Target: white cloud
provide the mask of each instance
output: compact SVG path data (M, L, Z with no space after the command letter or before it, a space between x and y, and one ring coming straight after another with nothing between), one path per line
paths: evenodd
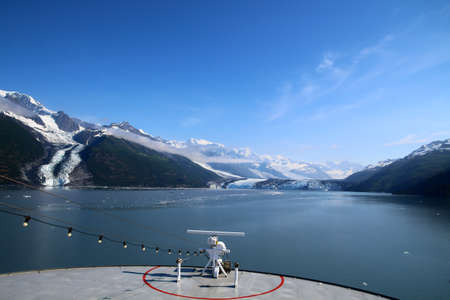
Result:
M442 37L442 39L436 39L435 42L439 42L440 46L437 50L433 47L427 47L429 48L417 55L406 57L398 64L399 74L403 76L411 75L434 67L441 65L450 61L450 39L447 37Z
M394 35L390 34L388 34L385 36L374 45L364 48L363 49L359 51L358 55L355 56L353 62L355 64L359 63L362 59L374 54L378 54L384 51L384 50L388 43L394 40Z
M277 97L270 101L269 109L266 111L267 121L274 121L287 116L302 120L319 120L338 112L349 111L365 103L358 101L352 103L349 98L354 98L363 93L371 93L374 89L385 90L384 94L388 96L390 87L395 80L402 80L413 74L450 62L450 39L447 32L436 32L431 35L425 35L420 31L411 32L404 29L396 32L386 34L374 43L361 48L351 53L336 53L331 51L325 52L320 61L307 72L302 74L302 80L293 80L284 85L289 88L283 88ZM319 103L322 107L309 115L303 113L312 102ZM417 44L417 47L408 48L404 45ZM334 101L334 105L329 104Z
M332 69L334 64L335 59L334 55L330 53L326 53L323 58L320 64L317 66L316 71L319 72L330 69Z
M290 83L286 83L280 90L280 95L277 100L273 102L270 109L270 113L268 119L269 121L273 121L281 117L287 113L292 104L290 102L294 101L296 97L293 94L292 88L292 84Z
M304 80L296 85L290 82L286 83L280 90L279 96L270 104L268 121L273 121L285 116L290 111L300 105L304 105L329 94L341 87L350 75L351 71L334 66L334 63L326 62L321 62L324 64L328 64L328 67L322 66L319 76L315 76L313 80Z
M338 61L338 55L331 52L326 52L321 61L315 69L316 73L311 72L306 77L311 79L301 81L297 86L291 82L285 83L281 90L280 94L272 103L269 114L268 121L273 121L282 117L298 105L305 104L334 92L343 86L347 82L354 72L357 64L365 57L378 52L383 48L385 44L393 39L393 35L387 35L376 44L358 51L356 55L349 60L353 63L347 64ZM318 113L311 118L316 119L322 118L323 113ZM348 110L348 103L341 109Z
M334 105L321 106L318 110L307 118L308 121L317 121L325 119L334 115L342 115L343 113L351 111L369 103L375 102L382 98L384 94L384 89L379 89L355 101L346 103L341 103ZM299 119L299 121L304 121L304 119Z

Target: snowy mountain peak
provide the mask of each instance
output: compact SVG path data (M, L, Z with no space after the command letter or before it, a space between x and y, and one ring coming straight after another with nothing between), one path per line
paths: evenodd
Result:
M0 96L14 103L35 113L42 114L46 114L48 115L54 113L54 112L50 110L45 107L38 101L32 97L31 96L14 91L10 91L0 90Z
M123 121L119 123L112 123L109 125L104 125L105 128L121 129L125 131L125 132L129 132L142 136L154 138L151 135L145 132L141 129L138 129L133 126L128 122L127 121Z
M396 161L398 159L387 159L387 160L376 162L378 163L368 165L365 169L372 169L380 167L384 167L389 165Z
M119 123L111 123L110 125L106 125L106 127L117 127L125 130L128 129L135 129L129 122L123 121Z
M406 158L411 158L425 155L431 152L438 151L442 152L445 151L450 151L450 139L446 139L448 140L438 141L434 141L426 145L423 145L408 155Z

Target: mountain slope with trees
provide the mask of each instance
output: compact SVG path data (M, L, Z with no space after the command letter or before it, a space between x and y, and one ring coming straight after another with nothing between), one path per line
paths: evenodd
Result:
M437 141L421 147L409 155L402 159L397 160L386 166L373 169L367 169L349 176L344 182L345 189L353 191L376 192L387 192L397 194L415 194L439 196L450 196L450 139L445 141Z

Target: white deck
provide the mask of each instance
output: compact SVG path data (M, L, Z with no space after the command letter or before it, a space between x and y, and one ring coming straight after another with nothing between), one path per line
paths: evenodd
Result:
M213 279L206 275L201 278L200 273L200 268L183 267L182 278L181 282L177 284L176 267L162 267L153 269L145 276L146 282L157 289L149 287L143 280L144 274L152 268L143 266L141 267L104 267L64 269L5 274L0 275L0 299L143 299L155 299L159 300L172 299L184 299L173 295L166 294L160 291L186 296L201 298L234 298L263 293L274 289L282 283L281 276L239 271L239 288L234 289L234 270L227 278ZM244 299L335 299L384 299L382 297L342 287L289 277L284 277L284 284L277 289L269 293Z

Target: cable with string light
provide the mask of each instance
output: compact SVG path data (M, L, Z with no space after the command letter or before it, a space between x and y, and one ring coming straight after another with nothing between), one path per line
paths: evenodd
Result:
M25 227L30 227L31 222L35 222L56 228L67 230L67 237L71 238L75 232L76 233L97 238L98 244L102 244L104 240L105 241L122 245L124 249L128 248L128 245L134 246L141 249L142 252L144 252L148 249L154 250L155 254L158 254L160 250L167 250L167 254L171 255L173 250L161 248L157 246L149 246L143 243L138 243L130 242L126 240L120 240L112 238L103 234L89 232L72 227L69 227L58 224L53 223L28 215L21 214L14 212L8 211L0 208L0 212L3 213L15 216L22 217L23 221L22 226ZM183 251L180 249L178 253L180 257ZM186 251L186 253L190 253L190 251Z
M194 244L192 241L184 237L175 234L162 231L146 224L134 221L127 218L123 217L103 211L93 210L96 212L110 217L125 223L136 225L142 228L145 228L152 231L181 240ZM0 174L0 178L2 178L6 180L23 186L28 188L33 189L38 191L66 201L66 203L69 203L77 205L83 209L91 209L90 207L86 206L81 203L77 201L72 200L65 196L43 190L38 187L28 184L16 179L11 178L7 176Z

